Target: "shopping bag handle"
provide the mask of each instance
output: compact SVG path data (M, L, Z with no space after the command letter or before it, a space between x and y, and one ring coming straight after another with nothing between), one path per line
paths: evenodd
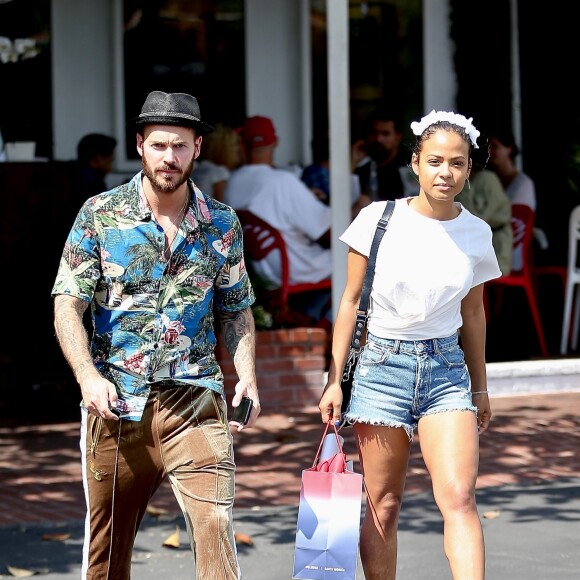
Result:
M345 463L345 458L337 428L335 423L332 419L327 422L320 442L319 447L314 460L312 467L316 469L321 452L325 437L331 424L334 430L335 436L337 441L338 451L336 455L342 455L343 459L342 464L342 468L336 469L336 465L334 468L330 469L328 467L323 471L344 471ZM333 460L327 462L329 467L331 466Z

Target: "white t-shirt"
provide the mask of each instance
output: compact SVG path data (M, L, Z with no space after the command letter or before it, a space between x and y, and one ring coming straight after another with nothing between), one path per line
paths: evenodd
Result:
M329 249L325 249L315 242L331 227L331 209L318 200L312 191L308 189L302 181L292 173L263 164L248 164L234 171L229 179L224 195L224 203L236 209L247 209L280 231L285 242L288 255L291 284L306 282L318 282L331 276L331 254ZM262 262L254 264L257 273L279 285L281 268L278 253L272 252Z
M536 198L535 185L532 179L526 174L520 171L505 190L505 192L512 204L521 204L529 206L532 210L536 211Z
M214 197L214 184L223 181L227 181L230 176L230 170L226 167L204 159L205 160L196 161L192 173L192 178L196 186L205 194Z
M266 164L248 164L240 167L232 172L224 192L224 203L230 206L234 209L248 209L248 207L258 191L271 180L272 172L275 170L270 166Z
M378 251L369 307L368 329L372 334L384 338L404 340L423 340L450 336L461 327L460 302L473 287L501 275L492 243L492 232L488 225L463 207L458 217L447 221L440 221L423 216L412 209L407 198L398 199ZM387 202L374 202L363 209L339 239L365 256L369 255L375 229Z

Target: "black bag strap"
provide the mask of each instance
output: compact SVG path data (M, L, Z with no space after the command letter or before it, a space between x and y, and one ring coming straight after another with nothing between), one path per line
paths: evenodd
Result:
M386 204L384 211L378 222L373 239L365 274L359 306L357 310L355 325L351 341L351 348L360 350L364 331L366 326L368 305L374 276L378 248L382 239L395 206L395 201L389 200Z

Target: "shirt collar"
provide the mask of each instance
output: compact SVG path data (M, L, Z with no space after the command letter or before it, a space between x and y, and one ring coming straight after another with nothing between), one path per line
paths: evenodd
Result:
M210 213L205 195L196 187L191 179L188 179L188 183L189 189L192 193L189 205L185 216L188 230L192 231L198 228L200 222L211 224L213 220ZM134 176L128 185L129 191L133 190L138 193L138 207L136 208L135 217L142 221L149 221L152 217L152 211L145 195L142 182L143 176L143 172L141 171Z

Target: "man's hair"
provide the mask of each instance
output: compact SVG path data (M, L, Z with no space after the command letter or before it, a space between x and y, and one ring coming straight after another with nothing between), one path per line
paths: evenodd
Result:
M79 142L77 146L77 158L79 162L86 163L92 159L96 155L108 156L113 153L117 144L117 140L110 136L97 133L92 133L84 136Z
M375 122L385 122L392 121L397 133L403 133L403 124L402 117L398 111L393 108L381 107L371 112L367 117L365 125L367 134L373 131Z

